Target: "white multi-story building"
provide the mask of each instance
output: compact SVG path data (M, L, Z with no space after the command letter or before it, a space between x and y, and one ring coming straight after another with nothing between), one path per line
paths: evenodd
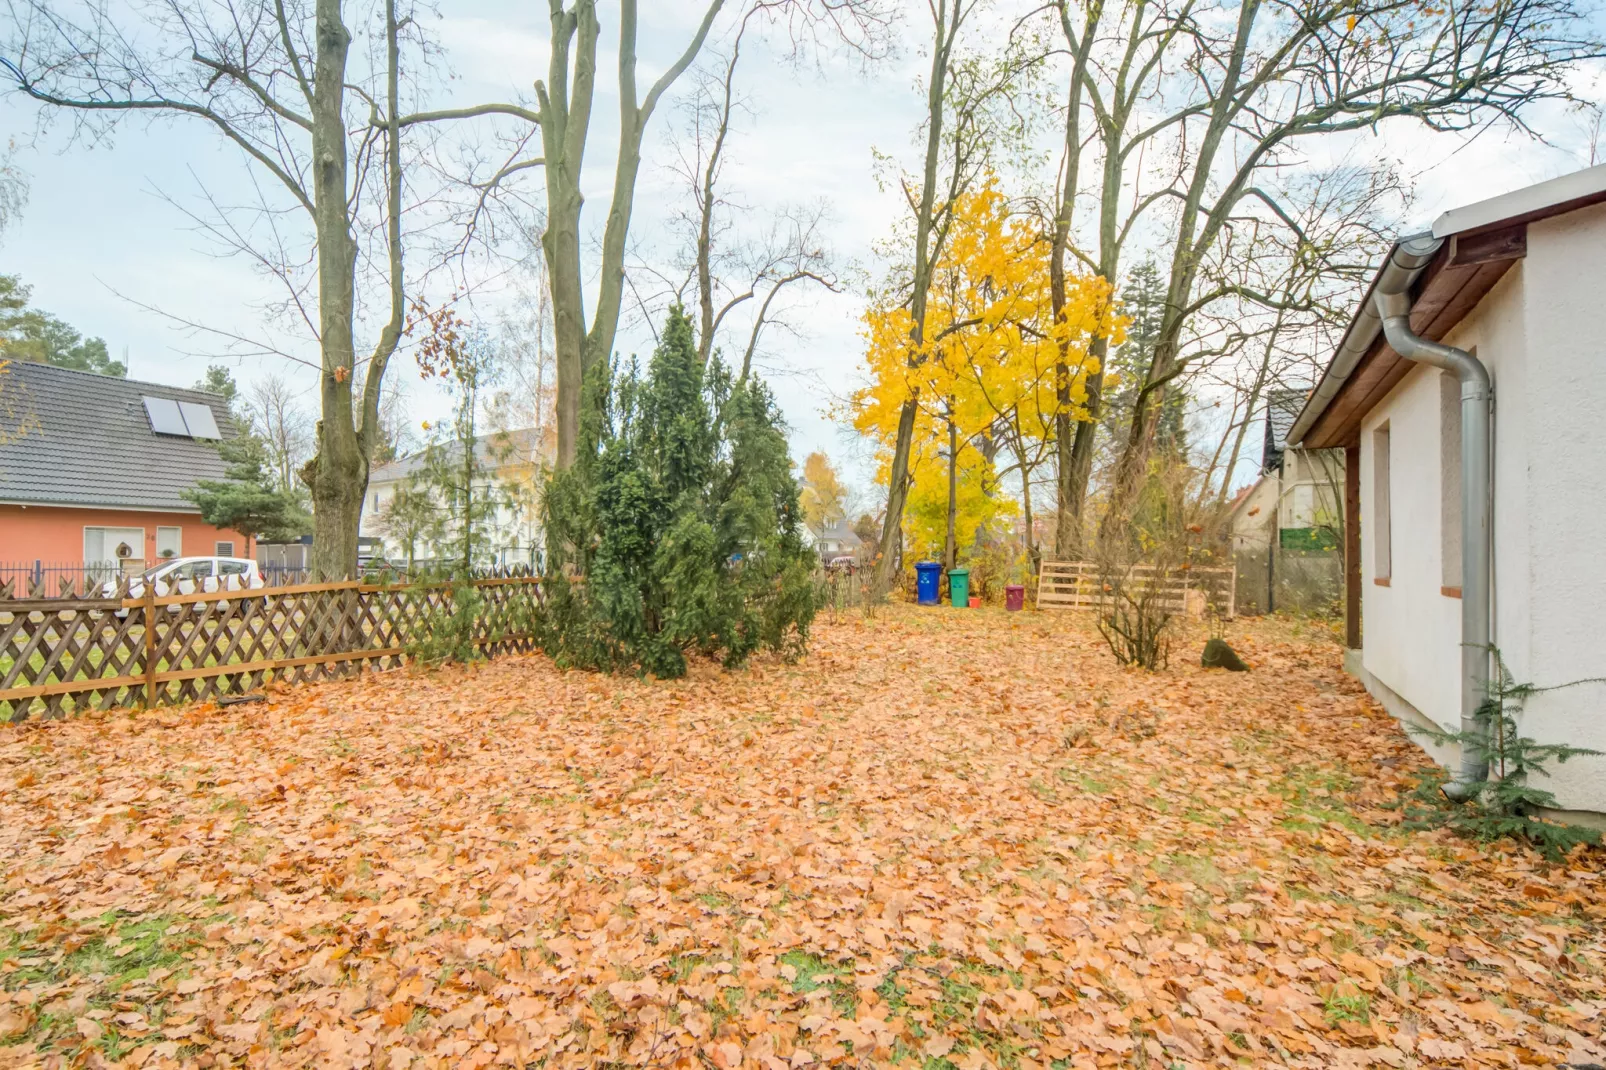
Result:
M475 440L476 463L484 478L475 482L475 492L496 503L485 553L479 565L539 564L542 542L539 518L539 496L549 463L549 451L537 430L523 429L482 435ZM405 535L398 524L390 522L390 510L399 492L425 484L426 454L421 451L372 468L362 516L361 534L381 539L385 558L394 564L404 564L410 557ZM414 560L428 561L439 557L439 547L422 538L411 549ZM443 445L447 460L460 455L457 443Z

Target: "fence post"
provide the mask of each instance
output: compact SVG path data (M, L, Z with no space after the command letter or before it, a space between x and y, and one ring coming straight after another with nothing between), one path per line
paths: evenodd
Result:
M145 587L144 613L145 617L145 706L148 711L155 706L157 683L156 677L157 667L155 624L155 581L148 578Z

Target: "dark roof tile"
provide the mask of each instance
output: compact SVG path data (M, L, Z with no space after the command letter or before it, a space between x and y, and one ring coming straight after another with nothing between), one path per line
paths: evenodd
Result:
M146 396L207 404L225 437L235 434L224 398L206 392L112 377L13 360L0 373L0 431L0 502L197 512L179 493L202 479L221 479L225 466L214 443L152 433L141 399Z

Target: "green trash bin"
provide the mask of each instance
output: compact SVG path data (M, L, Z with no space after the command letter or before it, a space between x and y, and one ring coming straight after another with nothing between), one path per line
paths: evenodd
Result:
M957 608L968 608L969 604L968 577L968 569L962 568L955 568L948 571L952 607Z

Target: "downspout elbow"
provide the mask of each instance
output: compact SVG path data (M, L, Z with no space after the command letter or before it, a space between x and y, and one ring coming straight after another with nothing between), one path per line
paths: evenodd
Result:
M1411 301L1405 292L1390 293L1378 292L1375 299L1387 342L1403 358L1437 367L1455 374L1460 382L1462 400L1487 400L1491 395L1491 382L1487 370L1479 360L1464 350L1430 341L1414 333L1409 324Z

